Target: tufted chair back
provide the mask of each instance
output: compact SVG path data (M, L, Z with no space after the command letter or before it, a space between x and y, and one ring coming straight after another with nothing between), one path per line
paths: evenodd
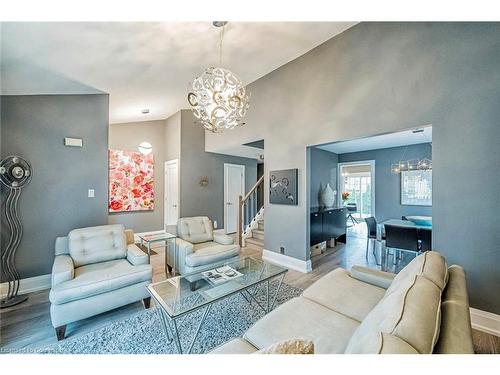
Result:
M211 241L213 241L213 228L211 220L205 216L201 216L195 217L182 218L178 220L177 227L177 232L178 236L184 240L194 244Z
M84 265L103 262L113 260L126 258L127 254L127 247L126 238L124 230L124 226L120 224L114 225L107 225L83 228L72 230L68 235L68 245L69 253L73 261L75 267L85 266Z

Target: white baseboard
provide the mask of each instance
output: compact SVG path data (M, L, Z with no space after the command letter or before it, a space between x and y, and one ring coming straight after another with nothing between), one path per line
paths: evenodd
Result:
M23 279L20 280L19 294L25 294L42 290L50 289L51 285L51 274L44 275ZM0 285L0 292L1 298L7 297L8 291L8 283L6 282L1 284Z
M294 270L304 273L312 272L311 260L305 261L301 260L285 255L275 252L264 249L263 251L262 258L265 261Z
M470 308L471 324L473 329L488 333L500 337L500 315L480 310L474 308Z

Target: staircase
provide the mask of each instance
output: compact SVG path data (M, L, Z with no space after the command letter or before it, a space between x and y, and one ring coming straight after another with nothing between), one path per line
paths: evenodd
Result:
M256 247L263 248L264 242L264 207L258 207L257 202L257 188L263 185L264 176L261 176L256 183L245 196L239 196L237 233L238 243L241 246L248 246L247 243Z
M245 240L245 246L254 248L263 249L264 245L264 220L258 220L257 225L258 223L258 225L257 229L251 229L251 237L247 237Z

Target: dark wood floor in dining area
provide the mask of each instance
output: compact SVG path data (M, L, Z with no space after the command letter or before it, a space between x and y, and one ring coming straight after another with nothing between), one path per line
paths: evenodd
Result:
M27 352L35 352L37 348L57 342L50 320L48 290L30 293L28 302L0 311L0 353L7 353L13 349L21 349ZM371 267L378 267L371 251L367 262L365 258L366 240L366 227L363 223L349 229L348 245L340 245L333 249L329 249L321 255L312 258L313 271L306 274L291 270L286 275L285 282L293 286L304 289L335 268L341 267L349 269L354 265L363 265ZM74 337L88 333L115 321L123 320L145 309L140 301L75 323L69 324L66 333L67 337ZM500 338L473 329L474 346L477 353L500 353ZM157 255L152 256L153 274L154 281L159 281L165 279L164 264L164 252L163 248L157 248ZM410 254L405 254L401 263L395 266L390 262L390 271L397 272L414 257ZM248 256L261 257L262 249L246 247L242 249L242 256ZM377 255L380 250L377 246Z

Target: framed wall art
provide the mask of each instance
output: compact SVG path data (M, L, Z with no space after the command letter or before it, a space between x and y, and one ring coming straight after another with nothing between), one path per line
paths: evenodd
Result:
M144 155L139 152L116 150L109 149L109 200L108 204L109 212L120 212L135 211L154 210L154 159L153 154Z
M413 170L409 171L401 171L401 205L427 206L432 206L432 170Z
M286 169L288 170L270 171L270 203L273 204L294 205L298 205L298 169Z

